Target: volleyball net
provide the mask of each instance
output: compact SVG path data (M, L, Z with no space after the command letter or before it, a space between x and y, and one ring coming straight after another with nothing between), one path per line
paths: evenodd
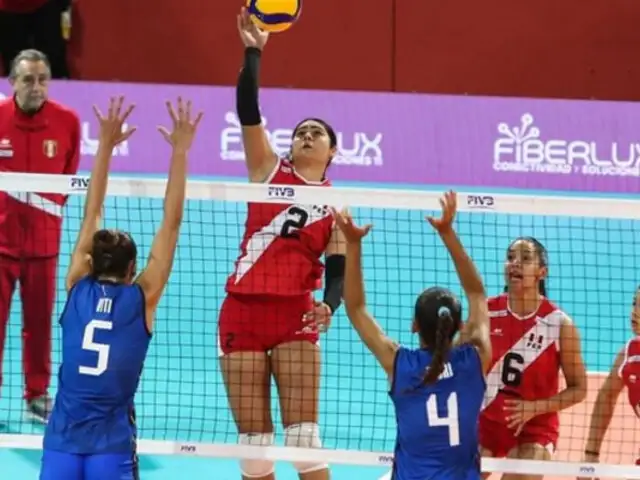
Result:
M438 213L440 192L359 188L279 186L191 181L188 187L186 208L173 273L157 313L157 323L136 402L141 453L246 458L267 458L277 461L320 461L332 464L387 466L392 463L395 438L395 416L387 394L388 380L350 326L342 309L336 313L329 332L321 337L322 373L319 420L323 450L284 448L277 394L274 386L272 411L276 430L276 447L237 446L237 432L227 401L218 359L217 319L227 277L232 270L244 228L248 202L348 206L357 222L375 225L363 247L368 306L388 334L405 345L417 345L410 328L416 294L436 283L463 295L448 253L423 216ZM501 292L504 285L503 263L510 240L524 235L537 237L549 250L548 296L573 318L580 330L584 359L590 372L588 400L562 413L560 440L553 462L483 459L484 471L541 474L548 478L567 476L622 478L640 478L640 468L634 466L640 439L636 432L637 420L622 393L601 451L601 465L581 462L594 401L616 354L632 335L629 318L633 296L640 279L640 201L616 199L461 193L456 228L482 274L490 295ZM81 220L88 177L1 174L0 190L23 193L22 199L42 209L42 197L32 192L69 194L64 216L54 328L52 396L56 388L56 372L60 358L60 330L55 321L64 306L63 280ZM162 217L163 179L111 178L105 208L105 226L130 231L139 246L139 264L143 266L154 234ZM21 346L21 305L17 293L12 304L4 358L4 373L0 407L0 448L41 448L42 427L23 421Z

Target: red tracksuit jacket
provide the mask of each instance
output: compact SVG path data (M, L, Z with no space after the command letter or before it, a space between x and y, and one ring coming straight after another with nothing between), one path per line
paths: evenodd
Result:
M13 98L0 100L0 172L15 172L61 174L76 174L79 165L81 132L79 117L75 112L48 99L39 112L32 116L27 116L18 109ZM59 252L62 221L62 208L66 200L65 195L29 192L9 192L0 191L0 255L16 258L31 258L57 256Z

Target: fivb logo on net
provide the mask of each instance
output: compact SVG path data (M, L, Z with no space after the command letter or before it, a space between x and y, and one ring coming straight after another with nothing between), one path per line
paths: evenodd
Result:
M351 134L346 134L342 132L336 132L338 144L338 152L332 163L337 165L360 166L364 167L375 166L383 166L383 155L382 146L383 134L379 132L372 135L362 132L355 132ZM220 155L222 160L233 161L244 161L245 157L241 134L241 126L235 112L227 112L224 117L227 125L220 133ZM268 119L263 117L262 121L271 145L278 155L287 155L291 149L293 128L268 128Z
M92 128L90 122L86 121L81 121L81 155L95 156L97 152L99 143L96 132L95 138L92 137ZM114 156L120 156L124 157L129 156L129 141L124 141L113 149ZM0 100L8 98L8 94L0 93ZM122 126L126 131L127 124Z
M590 139L556 139L552 137L542 140L540 129L534 125L534 116L526 112L521 118L520 126L511 127L506 123L499 123L497 132L502 136L494 142L494 170L504 172L532 172L569 175L573 173L592 176L640 176L640 143L603 142Z

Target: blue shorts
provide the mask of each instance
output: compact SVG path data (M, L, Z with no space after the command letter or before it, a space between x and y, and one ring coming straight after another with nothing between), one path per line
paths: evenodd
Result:
M47 450L43 452L40 480L139 480L137 457L133 454L114 454L80 455Z

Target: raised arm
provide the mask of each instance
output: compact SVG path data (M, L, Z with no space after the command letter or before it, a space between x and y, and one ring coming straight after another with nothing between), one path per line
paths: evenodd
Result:
M133 134L136 128L131 128L123 133L122 128L123 124L134 109L133 105L123 110L124 102L124 97L110 99L108 112L106 117L94 106L94 112L99 122L100 129L98 149L95 159L85 200L83 219L73 252L66 278L66 290L70 291L77 281L90 273L91 269L90 257L94 235L100 226L103 205L106 193L110 163L114 147L126 140Z
M336 224L344 236L346 243L346 253L344 287L344 300L347 316L363 342L376 358L388 375L393 375L394 361L398 346L395 342L388 338L384 332L367 310L362 269L361 241L371 228L371 224L361 228L354 224L352 217L346 210L341 213L333 210Z
M239 121L241 125L244 148L249 179L252 182L261 182L265 181L277 163L277 157L270 144L262 122L258 100L259 70L262 51L268 39L268 33L260 30L251 20L245 8L242 8L241 12L237 19L237 25L240 36L245 46L244 63L239 75L236 92L236 105Z
M167 107L173 126L171 133L165 127L157 127L160 132L172 147L172 152L169 174L165 193L163 218L159 229L155 235L145 269L138 278L137 282L142 288L145 294L147 313L147 326L152 330L156 309L170 275L173 264L176 247L183 216L186 186L187 164L187 156L196 131L203 114L199 113L193 120L191 101L185 103L178 97L177 110L167 101Z
M602 443L612 418L618 398L624 387L619 371L623 363L625 355L625 348L616 355L614 364L605 381L600 388L596 401L593 407L587 441L585 446L584 459L585 462L598 462Z
M492 354L489 328L489 315L486 294L482 279L473 262L464 248L453 227L453 223L457 208L457 195L451 191L446 193L440 201L443 213L439 220L428 216L428 221L438 232L452 259L462 286L468 301L469 309L468 319L461 333L459 342L467 342L475 345L479 352L485 373L489 370Z

